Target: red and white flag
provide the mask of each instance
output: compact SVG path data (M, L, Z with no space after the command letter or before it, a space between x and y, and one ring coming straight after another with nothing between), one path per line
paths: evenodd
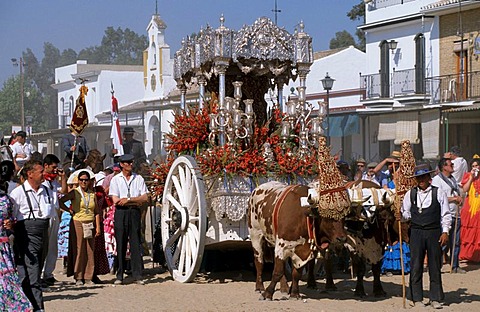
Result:
M112 122L111 137L113 141L113 148L117 150L117 152L114 156L120 156L124 154L123 145L120 127L120 123L118 113L118 102L112 92L112 109L111 107Z

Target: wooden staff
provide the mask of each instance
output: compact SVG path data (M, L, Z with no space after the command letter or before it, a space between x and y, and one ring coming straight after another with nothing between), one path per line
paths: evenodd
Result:
M455 216L454 214L455 219L455 223L453 237L453 241L451 244L450 253L451 259L450 263L451 265L450 270L450 274L453 273L454 252L456 245L456 238L458 223L458 205L456 205Z
M398 200L394 202L396 202L399 204L397 208L398 215L400 216L398 219L399 235L399 239L398 241L400 249L401 274L402 278L402 292L403 308L406 309L406 285L405 281L404 262L403 251L402 232L401 213L401 209L400 200ZM396 172L395 163L393 163L393 171L394 171L393 175L395 178ZM398 189L398 185L396 184L395 186L397 190ZM396 194L396 196L401 196L398 194Z

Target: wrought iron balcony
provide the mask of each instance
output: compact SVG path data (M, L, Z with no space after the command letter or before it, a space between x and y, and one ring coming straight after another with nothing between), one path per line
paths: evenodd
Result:
M444 75L440 76L426 78L426 87L430 90L429 94L431 95L431 103L433 104L462 101L480 98L480 71L473 72L470 72L463 75L457 74Z
M423 79L418 79L415 73L415 69L409 69L396 71L389 75L384 76L380 73L365 75L360 75L360 87L365 90L365 96L364 100L389 99L395 99L416 96L424 96L426 101L431 104L436 104L450 102L455 102L480 98L480 71L465 73L463 79L460 74L453 74L440 76L430 77Z

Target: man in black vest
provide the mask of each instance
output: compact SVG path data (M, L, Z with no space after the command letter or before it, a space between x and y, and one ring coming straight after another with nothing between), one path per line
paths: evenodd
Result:
M410 236L411 266L409 294L412 306L424 306L423 299L423 262L426 254L428 259L428 268L430 281L429 294L431 306L435 309L442 309L440 302L444 299L444 294L441 280L442 252L441 247L448 243L448 234L451 226L452 218L448 204L447 194L443 191L431 185L431 177L430 175L432 171L428 165L420 165L415 167L414 176L418 185L406 193L404 199L402 207L402 215L404 219L411 221Z

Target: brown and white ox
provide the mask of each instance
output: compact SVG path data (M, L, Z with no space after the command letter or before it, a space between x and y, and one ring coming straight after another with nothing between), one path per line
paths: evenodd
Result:
M303 208L299 198L308 196L308 186L300 185L288 185L278 182L268 182L256 188L249 199L248 222L249 231L254 253L254 259L256 270L256 283L255 290L261 292L263 299L272 299L276 284L282 279L281 288L282 292L286 292L285 263L290 257L292 264L292 282L290 290L290 298L300 298L298 282L302 275L303 268L308 262L313 268L313 261L319 253L323 253L328 248L330 243L338 243L343 245L346 239L346 234L343 220L326 219L319 216L317 208ZM263 267L266 251L274 247L274 269L270 285L265 289L263 285L262 276ZM312 276L308 283L316 284Z
M355 293L356 296L362 297L366 296L363 281L367 264L372 265L372 273L374 278L373 285L373 293L375 297L381 297L386 295L380 280L381 268L385 247L398 240L399 237L398 224L391 206L394 200L392 191L381 188L379 186L368 181L363 181L363 183L349 189L350 198L352 203L352 213L346 217L345 222L348 234L347 243L344 245L349 249L352 261L352 265L357 278ZM333 281L331 270L331 266L326 266L327 281ZM407 235L402 235L404 240ZM355 203L361 205L356 207Z

